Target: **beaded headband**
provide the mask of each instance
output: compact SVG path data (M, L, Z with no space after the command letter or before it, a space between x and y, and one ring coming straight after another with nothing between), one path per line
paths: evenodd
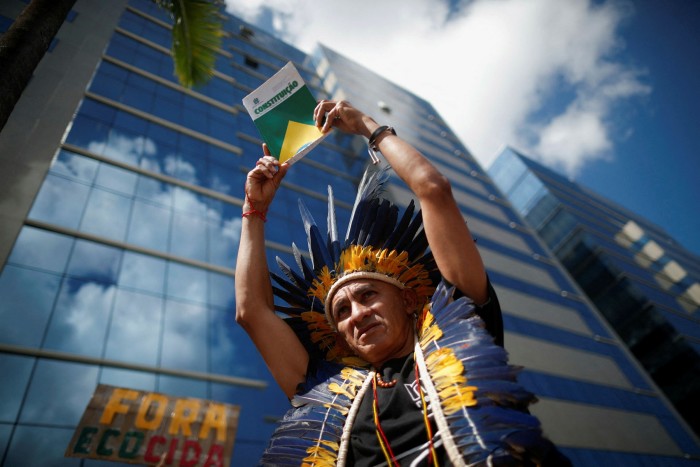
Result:
M310 353L321 353L327 360L347 356L351 353L337 333L331 311L331 303L334 295L343 285L353 280L368 278L390 283L400 288L414 289L421 303L428 303L440 279L439 274L422 227L422 217L420 211L414 215L416 205L412 200L401 216L398 207L380 196L387 178L387 173L384 169L371 173L367 171L363 176L352 211L345 239L341 242L338 237L332 187L328 187L328 223L327 235L323 235L303 202L298 202L307 237L311 265L293 243L292 248L299 271L293 269L277 257L277 263L285 277L270 274L278 285L273 287L274 294L291 306L276 305L276 310L289 316L288 322L298 334Z

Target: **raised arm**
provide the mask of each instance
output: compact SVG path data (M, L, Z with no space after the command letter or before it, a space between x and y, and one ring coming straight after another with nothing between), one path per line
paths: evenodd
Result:
M266 258L264 233L265 215L288 168L286 164L280 165L278 161L270 156L266 146L263 146L265 155L248 174L245 187L246 199L243 210L242 226L236 268L235 282L236 298L236 320L247 332L258 349L279 386L289 398L293 395L298 384L303 381L308 363L308 354L292 330L274 311L273 295Z
M400 137L388 131L384 131L375 137L374 142L398 176L404 181L417 197L422 210L424 229L439 270L445 279L453 284L478 304L484 303L487 299L487 279L482 260L466 223L453 196L450 184L446 177L415 148ZM317 124L325 132L335 127L343 131L369 138L381 126L370 117L359 111L346 102L321 101L314 112Z

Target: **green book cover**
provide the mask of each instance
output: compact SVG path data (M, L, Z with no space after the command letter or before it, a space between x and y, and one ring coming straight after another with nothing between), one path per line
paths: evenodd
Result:
M294 163L305 155L318 144L325 136L316 126L313 117L313 112L317 102L298 72L293 63L289 62L281 69L258 88L244 98L243 103L272 155L282 162Z

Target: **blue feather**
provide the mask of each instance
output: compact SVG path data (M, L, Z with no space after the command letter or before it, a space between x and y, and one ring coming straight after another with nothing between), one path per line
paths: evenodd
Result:
M329 184L328 189L328 211L327 218L328 240L328 248L333 264L337 264L339 262L341 250L338 235L333 192L332 188Z
M308 250L311 254L312 268L317 271L326 266L331 270L334 266L333 261L320 231L309 210L300 198L298 204L305 230L307 235L308 245Z
M397 249L396 245L408 227L411 221L413 214L415 210L415 203L413 199L411 199L400 220L387 240L384 245L388 250L392 250Z

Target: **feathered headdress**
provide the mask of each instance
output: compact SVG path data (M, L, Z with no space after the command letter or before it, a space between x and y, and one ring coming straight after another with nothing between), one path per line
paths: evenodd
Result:
M271 274L279 287L273 287L275 295L287 302L291 307L276 306L278 310L292 317L288 321L298 333L310 333L309 340L316 348L306 348L315 355L320 351L327 359L349 356L348 348L336 334L330 305L334 295L342 285L354 279L369 278L383 281L401 288L413 288L422 304L428 302L439 281L439 274L422 227L421 212L416 213L413 200L399 218L399 208L380 196L387 176L386 170L365 173L359 187L345 238L341 241L338 237L332 188L328 187L328 203L327 236L323 235L303 202L298 201L307 236L311 266L293 243L292 247L299 271L295 271L277 257L277 263L285 277Z
M262 465L345 466L351 429L359 404L375 375L365 362L351 359L351 351L333 327L328 305L338 287L353 278L370 277L414 289L427 304L419 314L414 355L447 456L453 465L571 465L543 435L538 419L524 411L537 398L517 383L518 368L509 364L505 349L495 344L471 302L465 297L452 301L453 289L440 282L440 276L422 230L422 218L411 203L400 218L397 207L379 197L386 173L382 171L363 177L352 212L347 233L342 243L338 240L332 191L329 187L328 234L325 240L306 207L299 202L308 238L311 266L293 244L294 255L300 272L295 271L278 258L277 261L286 278L272 274L279 287L274 287L275 294L291 306L276 308L289 316L288 320L312 358L319 358L292 400L292 407L278 425L261 460Z

